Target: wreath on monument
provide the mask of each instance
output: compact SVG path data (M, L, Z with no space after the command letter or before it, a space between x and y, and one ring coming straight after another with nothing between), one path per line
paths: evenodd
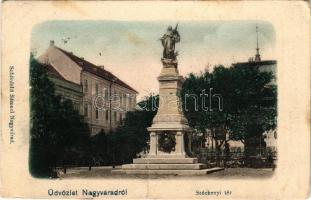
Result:
M159 150L165 152L169 153L173 151L175 151L175 147L176 143L175 135L173 134L167 133L163 133L159 135L159 139L158 142L159 146Z

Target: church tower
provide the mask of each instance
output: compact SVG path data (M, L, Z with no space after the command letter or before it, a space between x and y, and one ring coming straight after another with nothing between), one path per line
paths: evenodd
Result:
M256 49L255 62L260 62L261 60L260 54L259 51L259 46L258 42L259 44L258 39L258 27L256 24L256 32L257 44Z

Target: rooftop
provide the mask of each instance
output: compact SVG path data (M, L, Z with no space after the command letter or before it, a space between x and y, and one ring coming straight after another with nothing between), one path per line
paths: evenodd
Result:
M258 66L269 65L273 65L277 63L277 61L275 60L266 60L262 61L257 61L241 62L233 63L233 66L240 66L238 67L247 66L255 66L253 67Z
M138 93L135 89L130 86L116 76L110 72L106 70L101 66L98 66L82 58L75 55L71 52L69 52L56 46L51 41L51 45L46 54L42 56L42 58L39 57L39 60L44 60L43 62L47 67L48 71L54 75L56 77L62 80L64 80L72 82L76 84L79 82L77 81L73 81L68 79L63 73L64 72L59 71L60 69L55 66L54 67L55 63L53 64L46 60L49 60L48 55L49 55L54 52L61 52L57 54L63 54L62 57L57 57L58 61L60 59L65 59L65 57L67 57L66 59L69 59L77 65L74 66L78 66L82 69L81 70L92 74L109 81L122 87L126 88L135 92ZM67 69L70 70L70 68Z

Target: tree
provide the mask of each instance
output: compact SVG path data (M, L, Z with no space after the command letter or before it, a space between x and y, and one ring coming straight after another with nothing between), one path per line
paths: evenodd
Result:
M48 78L46 66L42 65L36 61L34 57L31 54L30 61L30 112L30 153L29 164L31 175L38 177L45 177L50 176L53 169L57 166L68 164L75 164L76 161L86 157L88 152L87 150L89 135L89 128L77 111L73 109L72 102L55 95L55 91L53 83Z
M127 113L122 125L107 135L108 139L108 150L110 155L113 155L112 162L119 164L128 163L132 162L132 159L137 157L137 154L143 151L147 151L147 145L149 138L149 134L146 128L151 126L153 117L156 113L158 104L158 97L151 96L138 103L141 109L139 110L128 112ZM152 105L155 107L152 110Z
M245 141L259 134L260 135L265 131L275 128L276 124L276 86L268 86L273 77L271 73L259 71L258 67L240 67L232 66L228 68L220 65L214 68L213 72L209 73L208 70L197 75L191 73L185 80L181 93L185 115L188 120L190 125L205 134L207 129L209 129L214 140L215 140L217 156L218 158L222 145L227 141L223 134L229 134L229 139Z
M59 101L58 110L54 113L57 117L55 126L55 133L57 137L56 141L57 141L60 154L61 163L57 163L63 165L85 165L88 161L90 157L90 151L89 146L90 142L89 137L90 139L90 133L89 129L88 124L84 122L84 118L74 108L71 100L64 99ZM60 98L59 96L55 98Z
M89 165L93 165L104 164L102 165L110 164L110 156L108 152L108 148L109 143L108 141L108 137L103 129L99 132L99 133L91 137L91 157L89 160Z
M30 87L31 85L30 94L30 104L31 108L30 117L31 122L30 129L30 171L33 175L38 176L47 176L50 172L50 167L55 163L57 152L50 151L50 148L44 148L48 145L51 146L56 144L52 144L53 139L52 137L54 129L53 124L56 119L55 118L52 113L56 112L57 107L56 104L56 100L54 96L54 86L49 80L47 76L46 69L36 61L31 54L30 63Z

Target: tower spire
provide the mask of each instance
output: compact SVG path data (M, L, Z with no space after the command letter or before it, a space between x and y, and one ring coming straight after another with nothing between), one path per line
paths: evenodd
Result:
M258 34L258 27L256 23L256 34L257 44L256 49L255 62L260 62L261 61L260 52L259 54L259 49Z

